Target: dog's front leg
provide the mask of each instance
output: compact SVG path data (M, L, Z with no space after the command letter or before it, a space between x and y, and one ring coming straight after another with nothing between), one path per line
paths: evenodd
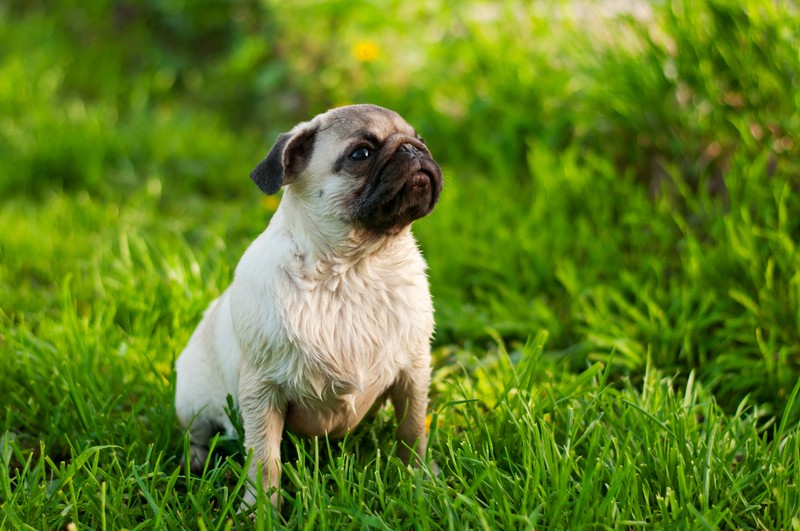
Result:
M397 454L405 464L409 464L412 450L414 450L418 460L411 464L420 465L424 459L427 441L426 424L426 415L428 400L428 391L430 380L430 368L426 366L407 372L402 372L390 390L390 395L399 425L397 433L399 444Z
M248 473L253 486L257 481L259 467L262 472L263 490L268 493L271 489L270 501L274 508L279 508L280 477L281 473L280 446L284 424L286 406L279 389L275 386L259 380L255 373L248 371L245 363L240 380L240 408L245 434L244 448L254 451ZM244 501L245 506L255 507L256 497L255 487L248 485Z

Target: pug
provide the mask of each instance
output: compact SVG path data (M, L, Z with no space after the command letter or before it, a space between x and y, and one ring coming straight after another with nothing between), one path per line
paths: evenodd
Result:
M437 203L442 187L442 173L419 134L398 114L379 106L362 104L331 109L281 135L250 176L266 195L284 189L282 200L266 229L246 250L225 293L211 303L176 363L176 410L179 421L189 431L191 468L201 471L207 457L209 440L216 431L237 435L225 409L229 394L238 407L245 433L244 446L254 453L248 473L255 485L259 469L272 504L277 507L281 472L280 443L284 430L311 437L341 437L354 428L373 407L390 398L398 421L398 455L406 464L421 460L426 451L426 413L430 375L430 342L434 328L433 308L426 273L426 266L410 230L412 222L429 214ZM256 492L251 485L245 496L245 505L253 506Z

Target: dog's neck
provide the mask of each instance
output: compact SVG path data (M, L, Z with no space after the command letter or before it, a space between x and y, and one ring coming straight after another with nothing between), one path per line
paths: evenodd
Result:
M395 234L383 236L374 234L364 230L354 229L347 221L332 217L324 217L308 210L306 202L297 197L289 187L285 192L275 216L283 217L283 229L287 231L300 252L305 255L305 262L318 268L327 264L336 269L357 264L366 259L386 253L390 254L409 245L416 246L409 226Z

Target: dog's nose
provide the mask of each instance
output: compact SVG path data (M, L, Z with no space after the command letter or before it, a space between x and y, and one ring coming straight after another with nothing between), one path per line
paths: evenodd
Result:
M399 146L398 151L400 151L408 153L415 157L420 157L421 153L415 146L409 143L404 143Z

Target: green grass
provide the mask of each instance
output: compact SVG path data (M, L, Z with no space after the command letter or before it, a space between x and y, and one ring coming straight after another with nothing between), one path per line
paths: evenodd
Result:
M238 440L220 440L203 476L191 476L177 464L188 445L174 418L172 366L208 303L227 286L240 254L267 223L276 203L261 197L246 175L280 131L332 105L367 100L397 109L416 125L445 169L446 185L440 205L414 228L427 260L436 308L430 451L442 473L405 469L394 456L394 417L384 410L341 442L285 438L281 514L262 504L255 517L257 527L320 528L800 528L800 179L800 90L800 14L792 3L705 1L656 5L650 21L611 19L589 30L578 20L553 17L560 4L479 3L342 2L140 4L64 1L57 4L10 1L0 15L0 528L249 528L253 522L236 513L244 489L246 458Z

